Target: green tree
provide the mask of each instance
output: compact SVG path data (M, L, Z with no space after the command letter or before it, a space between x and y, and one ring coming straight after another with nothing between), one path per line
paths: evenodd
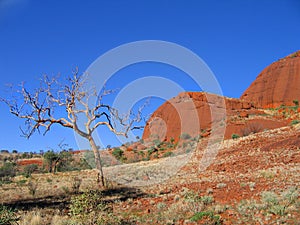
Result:
M71 153L65 150L59 151L61 152L56 153L52 150L48 150L43 156L45 161L45 163L48 169L48 172L52 172L54 173L58 171L65 171L72 170L70 165L73 160L72 155Z
M48 151L43 155L45 163L48 169L48 172L51 173L51 172L55 173L56 169L56 166L59 160L59 156L57 152L56 154L53 150L50 150Z
M26 165L24 168L24 174L26 178L27 176L27 178L31 176L32 173L38 169L38 165L36 164L28 164L30 165Z
M1 167L0 168L0 178L2 182L5 181L9 181L12 176L13 178L16 174L16 164L11 162L5 162L3 166Z

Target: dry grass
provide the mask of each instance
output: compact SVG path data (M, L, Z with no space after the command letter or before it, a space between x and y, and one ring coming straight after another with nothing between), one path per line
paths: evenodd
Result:
M22 216L19 222L19 225L38 225L42 224L42 220L43 222L41 215L39 211L35 211L37 212L28 212Z

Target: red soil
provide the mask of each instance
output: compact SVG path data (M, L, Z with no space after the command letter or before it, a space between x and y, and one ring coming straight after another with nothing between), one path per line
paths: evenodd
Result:
M17 161L17 164L20 166L24 166L32 164L37 164L35 165L42 166L43 164L43 159L39 158L33 158L31 159L21 159Z

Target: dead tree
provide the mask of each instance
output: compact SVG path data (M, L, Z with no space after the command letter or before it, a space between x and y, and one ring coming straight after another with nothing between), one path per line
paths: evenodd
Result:
M86 86L86 80L84 75L79 75L78 68L73 72L72 76L61 82L59 77L51 77L44 75L40 82L40 86L36 89L30 92L25 86L23 82L16 91L11 86L12 96L5 99L1 99L9 108L12 114L20 118L25 120L25 130L21 129L23 136L30 138L36 130L40 133L43 130L44 135L49 132L52 126L57 124L63 127L72 129L83 138L87 139L94 154L96 166L99 175L98 179L102 186L105 186L104 178L99 150L92 135L99 126L106 126L112 132L117 135L122 135L127 137L129 130L143 128L140 126L136 126L141 120L141 114L142 110L145 105L141 106L136 114L131 111L124 115L120 115L119 111L108 104L103 104L103 97L112 93L112 91L103 89L99 93L92 87ZM84 127L79 126L79 117L83 116L85 120Z

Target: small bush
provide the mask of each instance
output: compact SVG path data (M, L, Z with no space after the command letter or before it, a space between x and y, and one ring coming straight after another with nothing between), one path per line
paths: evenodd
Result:
M27 180L26 179L22 179L22 180L17 181L17 185L22 186L25 184L26 184Z
M24 169L24 174L26 178L30 177L32 173L38 169L38 165L34 164L29 164L31 165L26 165Z
M238 139L240 136L237 134L232 134L232 139Z
M191 217L190 221L196 222L203 219L203 218L207 218L210 219L211 224L213 224L217 225L221 224L221 220L219 215L214 215L214 212L210 211L202 211L204 212L199 212L195 213L193 217Z
M11 209L5 206L1 205L0 206L0 225L8 225L19 224L17 223L18 219L14 211Z
M78 193L79 191L80 186L82 182L82 180L80 178L76 177L74 177L72 181L72 189L73 193Z
M113 156L118 160L122 160L124 155L124 151L119 148L115 148L112 153Z
M268 205L274 205L279 203L278 197L276 193L268 191L263 192L261 193L261 197L262 201Z
M158 139L156 139L152 141L155 146L159 148L163 143L163 142Z
M104 224L102 225L111 224L122 224L122 221L116 216L113 213L112 207L111 207L103 201L103 196L101 192L97 191L89 191L80 195L71 197L71 201L70 210L70 214L73 224Z
M300 121L298 120L293 120L291 123L291 125L295 125L299 123L300 123Z
M286 214L286 205L283 205L280 198L279 197L276 193L268 191L266 191L261 194L262 200L262 202L266 204L266 208L267 212L275 215L279 215L282 216Z
M30 180L27 187L28 187L29 193L33 196L35 196L38 185L38 183L36 181Z
M185 193L184 194L185 201L190 202L201 202L201 198L200 198L199 194L193 191L188 191Z
M201 202L203 202L204 205L208 205L212 203L214 200L212 196L203 196L200 198Z
M103 196L101 192L97 191L89 191L77 196L74 196L71 198L70 213L73 216L79 216L87 214L93 211L102 208L100 209L105 209L106 206L105 205L103 202Z
M14 163L9 162L5 162L3 166L0 169L0 177L14 177L16 174L16 164Z
M163 155L163 157L170 157L174 155L174 153L169 151L170 152L165 152Z
M153 153L157 151L157 149L156 148L152 146L151 148L147 150L148 156L150 157Z
M3 166L0 169L0 181L6 183L4 182L9 182L11 178L15 176L16 174L16 164L14 163L9 162L5 162Z

